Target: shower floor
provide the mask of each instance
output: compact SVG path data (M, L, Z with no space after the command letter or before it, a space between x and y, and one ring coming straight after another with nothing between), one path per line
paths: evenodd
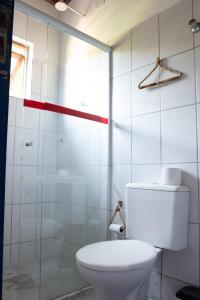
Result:
M61 298L57 298L54 300L96 300L93 290L89 289L90 290L83 291L75 295L63 297Z
M39 265L33 263L25 266L19 270L10 270L4 273L4 279L3 300L45 300L84 299L93 300L96 298L90 298L91 290L83 292L72 297L63 297L57 298L56 296L65 294L68 289L68 293L78 290L82 287L86 286L86 283L80 278L77 270L73 266L69 266L65 268L58 266L58 262L51 260L51 262L46 263L43 267L43 278L41 288L40 290L39 285L39 280L40 276L39 269ZM88 296L84 296L87 294Z

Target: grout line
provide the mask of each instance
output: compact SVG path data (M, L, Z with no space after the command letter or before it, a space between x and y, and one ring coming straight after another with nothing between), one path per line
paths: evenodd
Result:
M193 106L199 103L199 102L194 101L194 103L192 103L184 105L171 107L169 108L161 109L149 112L139 114L130 116L128 116L121 118L114 119L112 122L118 122L122 120L127 119L132 117L133 118L137 118L143 116L150 115L161 112L162 113L166 111L168 111L176 109L188 107Z
M116 163L111 166L114 167L126 167L131 166L129 167L133 166L131 167L136 166L160 166L160 163L158 162L156 163L141 163L125 164L116 164ZM194 162L172 162L174 163L167 162L163 162L163 165L183 165L188 164L186 165L191 164L189 165L193 164L197 164L200 162L196 161L192 161Z
M121 74L114 77L112 77L112 79L116 79L123 76L129 74L127 73L132 73L136 71L138 71L146 67L147 67L151 66L155 64L154 60L153 62L150 63L142 66L136 69L133 69L129 71L122 73ZM166 59L170 59L179 55L183 54L192 50L195 48L199 48L198 47L200 48L200 45L196 46L195 46L186 50L182 51L167 57L162 59L162 60ZM160 52L159 53L160 55Z

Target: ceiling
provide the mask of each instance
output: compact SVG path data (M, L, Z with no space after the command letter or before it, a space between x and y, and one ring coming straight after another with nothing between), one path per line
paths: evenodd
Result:
M108 44L113 45L117 40L119 38L129 30L145 20L183 0L71 0L70 6L83 13L87 12L85 17L81 17L68 10L63 13L58 13L53 6L44 1L38 0L23 0L23 1L56 17L68 24Z
M87 9L87 13L86 17L81 18L78 16L67 11L61 15L62 20L69 24L86 33L102 41L111 45L122 35L129 30L134 27L138 24L158 13L183 0L105 0L105 5L103 0L73 0L70 5L83 12ZM98 8L96 4L99 4Z

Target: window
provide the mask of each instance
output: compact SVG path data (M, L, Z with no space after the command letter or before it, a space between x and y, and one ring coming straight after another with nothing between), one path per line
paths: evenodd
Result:
M28 87L30 86L30 82L28 82L30 77L27 76L30 71L30 65L32 62L30 52L31 54L31 46L29 45L24 41L24 42L13 40L12 46L11 67L11 71L10 92L10 96L12 96L18 98L24 98L24 94L29 94Z

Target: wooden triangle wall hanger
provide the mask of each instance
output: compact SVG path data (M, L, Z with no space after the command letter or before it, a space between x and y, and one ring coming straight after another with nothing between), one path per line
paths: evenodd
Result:
M174 69L168 67L161 64L161 62L160 58L157 58L156 63L156 65L143 80L139 83L138 88L141 89L152 87L158 86L173 81L180 79L182 77L183 73ZM169 72L177 75L163 80L159 80L159 81L147 84L143 84L151 75L158 67L162 70L165 70Z

